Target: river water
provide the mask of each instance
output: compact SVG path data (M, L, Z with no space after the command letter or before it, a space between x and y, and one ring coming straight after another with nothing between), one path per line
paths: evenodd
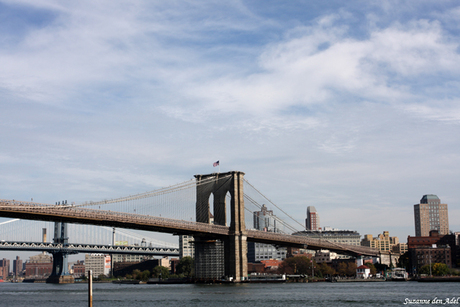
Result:
M102 283L93 284L93 307L102 307L133 306L137 307L152 306L197 306L201 307L214 306L247 306L251 307L290 306L412 306L421 304L410 304L418 300L427 300L431 306L442 303L449 306L459 306L460 288L460 283L377 282L359 283L322 283L242 284L210 285L183 284L179 285L155 285L151 284L125 285ZM0 283L0 306L17 307L33 306L38 307L58 307L88 306L87 284L69 284L65 285L18 283Z

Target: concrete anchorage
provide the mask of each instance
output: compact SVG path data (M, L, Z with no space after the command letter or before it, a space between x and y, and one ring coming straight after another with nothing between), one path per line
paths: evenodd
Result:
M228 192L231 198L230 205L230 235L225 238L220 238L208 236L195 236L195 274L196 278L205 280L227 278L231 279L235 282L241 282L247 278L247 237L244 216L244 201L243 184L244 172L233 171L226 173L216 173L205 175L195 175L197 182L196 222L205 223L210 223L212 222L209 200L212 193L213 197L213 223L216 225L222 225L226 226L227 222L226 197Z

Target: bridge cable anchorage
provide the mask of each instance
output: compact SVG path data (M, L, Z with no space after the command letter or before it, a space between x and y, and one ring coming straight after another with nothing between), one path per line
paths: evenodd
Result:
M244 178L243 177L244 182L245 182L250 186L256 191L270 203L273 205L287 216L296 223L302 227L301 229L305 229L305 226L301 224L291 216L285 212L285 211L280 208L257 189Z

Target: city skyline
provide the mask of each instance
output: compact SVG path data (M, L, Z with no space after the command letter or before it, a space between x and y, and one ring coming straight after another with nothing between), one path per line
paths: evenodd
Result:
M385 230L402 239L414 234L413 205L425 194L437 194L449 207L450 229L460 230L460 192L457 187L460 171L460 94L457 86L460 80L460 5L455 1L380 2L350 1L307 2L303 1L231 2L202 1L198 3L89 1L64 3L56 0L0 0L2 38L0 47L0 198L51 203L64 199L77 203L125 196L169 186L203 174L219 171L213 164L218 161L221 172L235 170L245 172L245 178L303 225L306 206L315 206L321 213L321 224L341 229L355 228L361 233L380 233Z

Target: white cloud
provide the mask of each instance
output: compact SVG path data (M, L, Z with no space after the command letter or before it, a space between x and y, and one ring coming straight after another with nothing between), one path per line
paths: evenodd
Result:
M344 224L366 220L363 225L385 229L390 212L404 205L411 206L425 193L438 193L440 197L460 198L456 186L459 161L458 123L458 37L442 20L430 19L410 10L410 20L380 16L378 11L364 12L341 9L307 18L302 13L270 14L264 9L241 2L226 5L216 1L203 3L89 2L21 1L21 6L53 11L53 18L39 26L30 25L14 42L0 47L0 174L2 195L28 199L32 196L45 202L58 197L56 190L70 197L87 200L116 197L182 181L197 173L213 172L212 161L221 160L222 171L237 169L244 171L254 184L302 220L306 205L314 205L327 222ZM413 220L410 210L402 210L397 224ZM405 236L414 230L411 224L405 227Z

